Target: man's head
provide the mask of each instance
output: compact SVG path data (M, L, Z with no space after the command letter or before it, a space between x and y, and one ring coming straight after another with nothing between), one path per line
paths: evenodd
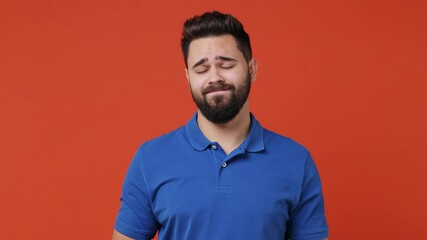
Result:
M238 48L244 56L248 63L252 58L252 53L249 35L245 31L243 26L240 21L231 15L214 11L212 12L207 12L200 16L196 16L187 20L184 24L183 33L182 31L181 47L187 69L188 67L188 57L189 47L192 41L201 38L213 36L229 35L233 36L237 44Z
M244 31L243 27L239 21L230 15L223 14L218 12L206 13L199 17L195 17L187 21L184 26L182 45L186 66L186 73L193 99L201 113L211 122L219 124L227 123L235 117L246 104L250 90L251 84L255 79L256 75L257 65L256 59L252 59L248 33Z

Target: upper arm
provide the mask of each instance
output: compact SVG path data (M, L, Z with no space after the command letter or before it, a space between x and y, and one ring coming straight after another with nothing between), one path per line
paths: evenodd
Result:
M133 240L133 239L126 236L122 234L116 230L114 229L112 237L112 240Z
M121 199L121 204L114 227L115 231L119 232L123 235L136 239L152 239L155 235L158 229L158 225L152 209L150 194L146 183L144 179L143 168L141 162L142 157L140 149L136 154L129 167L123 184ZM115 233L116 236L122 236Z
M290 239L324 239L328 237L328 229L324 209L324 203L320 179L317 169L309 153L308 154L306 160L303 181L301 187L300 195L297 206L291 214L290 218L289 227Z

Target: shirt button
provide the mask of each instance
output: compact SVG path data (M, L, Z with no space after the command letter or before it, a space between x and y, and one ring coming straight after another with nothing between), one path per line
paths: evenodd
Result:
M212 149L216 150L217 148L217 146L216 145L212 145Z
M222 166L224 169L227 165L227 163L225 161L223 164L222 162Z

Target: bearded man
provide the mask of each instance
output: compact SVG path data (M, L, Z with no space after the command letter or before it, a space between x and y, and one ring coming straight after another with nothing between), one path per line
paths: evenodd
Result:
M256 78L258 63L252 56L250 40L241 23L233 16L214 11L187 20L184 24L181 45L186 67L186 75L193 99L198 109L186 125L174 131L145 143L139 148L129 168L124 182L120 209L116 220L113 239L152 239L158 232L158 239L197 240L218 240L222 239L253 240L267 239L272 240L319 240L328 238L328 229L324 212L324 205L319 174L309 153L304 147L290 139L263 128L250 112L248 98L251 87Z

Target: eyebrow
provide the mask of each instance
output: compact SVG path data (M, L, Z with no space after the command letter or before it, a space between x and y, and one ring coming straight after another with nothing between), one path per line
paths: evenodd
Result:
M218 60L218 59L222 61L236 61L236 60L230 57L218 56L214 58L216 59L214 60Z
M228 62L231 61L237 61L234 58L222 56L217 56L216 55L215 60L228 61ZM193 69L199 66L200 65L201 65L208 61L208 59L206 58L204 58L200 60L193 65L192 68Z
M208 59L206 58L204 58L200 60L192 66L192 70L193 69L199 66L200 65L204 64L207 60L208 62Z

